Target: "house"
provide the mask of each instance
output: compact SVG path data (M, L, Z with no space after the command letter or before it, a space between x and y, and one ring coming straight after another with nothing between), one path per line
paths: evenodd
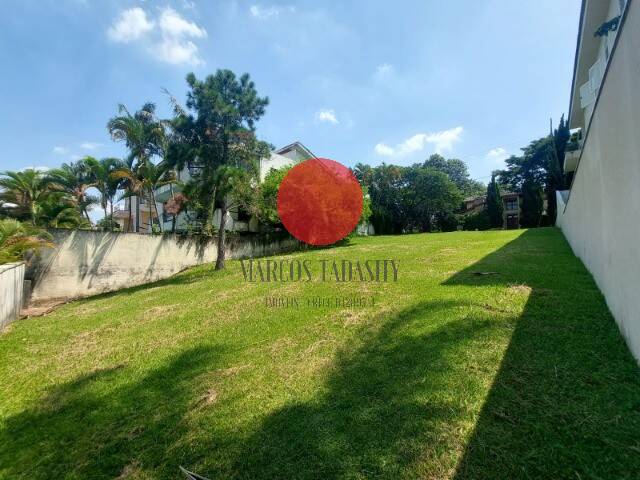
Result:
M573 132L579 132L567 152L564 168L572 177L570 190L557 193L558 209L556 223L562 230L573 251L590 271L605 297L609 307L636 358L640 359L640 214L640 24L640 0L583 0L580 15L569 112L569 125Z
M114 211L114 220L118 222L124 231L135 231L143 233L151 233L155 224L159 230L161 225L163 231L172 231L174 216L164 213L164 205L173 195L182 189L177 185L164 185L154 191L156 205L150 204L147 198L133 197L125 199L125 204L123 208L119 208ZM260 158L259 167L259 178L261 183L271 169L277 169L290 165L294 165L310 158L317 158L309 149L299 142L295 142L270 153L269 158ZM241 210L233 209L228 214L226 225L226 229L230 231L256 231L258 227L257 222ZM176 231L186 231L199 228L201 223L187 212L182 212L176 218ZM178 180L183 184L189 181L197 169L186 167L177 173ZM214 224L219 224L220 218L220 208L214 212ZM131 205L131 215L128 213ZM129 228L130 221L133 227Z
M503 192L501 196L503 204L503 228L510 229L515 229L520 228L521 207L522 201L522 194L515 192ZM486 195L475 197L469 197L464 200L464 213L466 214L477 213L486 208ZM546 199L545 201L545 209L546 207Z

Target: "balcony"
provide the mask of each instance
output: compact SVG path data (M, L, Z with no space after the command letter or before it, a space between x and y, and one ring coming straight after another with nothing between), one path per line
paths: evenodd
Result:
M583 146L582 130L578 129L572 133L565 149L564 168L564 173L569 173L576 170Z
M181 191L181 187L175 184L171 185L164 185L156 189L154 192L156 202L163 203L167 201L171 196L172 190L174 194Z
M580 87L580 95L581 107L585 108L595 102L604 74L606 67L606 58L600 58L589 68L589 80Z

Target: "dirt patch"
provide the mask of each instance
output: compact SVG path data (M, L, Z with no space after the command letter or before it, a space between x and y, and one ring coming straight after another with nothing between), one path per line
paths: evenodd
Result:
M525 294L529 295L531 293L532 289L532 288L526 285L522 284L518 285L513 285L509 286L509 291L514 293Z
M198 406L203 406L201 407L212 405L217 403L219 396L219 392L213 388L209 388L205 393L205 394L201 396L197 402Z
M52 299L44 301L33 302L26 307L21 310L20 318L28 318L42 316L47 314L51 312L60 305L68 303L71 300L67 299Z

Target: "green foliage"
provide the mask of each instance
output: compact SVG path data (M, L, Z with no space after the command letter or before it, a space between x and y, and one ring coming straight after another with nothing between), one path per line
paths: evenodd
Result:
M5 213L9 215L30 220L35 225L38 221L41 208L43 204L51 196L53 189L50 181L41 171L33 169L28 169L18 172L6 171L1 174L0 181L0 199L5 203L10 203L17 206L7 210L5 208Z
M463 226L464 230L478 230L482 231L492 228L490 218L488 213L486 209L480 211L475 213L469 214L464 217Z
M354 174L366 189L370 202L370 221L378 234L396 234L405 232L449 230L458 227L453 215L460 205L463 195L449 174L461 181L465 181L465 176L458 160L448 161L438 157L432 157L428 162L407 167L383 164L377 168L357 163L354 169Z
M433 154L424 162L423 167L432 168L442 172L449 176L450 180L456 185L464 197L472 197L482 195L485 191L485 187L483 183L472 179L470 177L466 163L458 159L446 159L438 154Z
M4 219L0 221L0 264L15 262L24 260L28 253L39 251L39 249L54 246L51 242L51 236L43 229L27 223L22 223L14 219Z
M252 209L252 213L256 216L259 221L268 225L275 226L281 225L280 218L277 209L277 196L280 185L282 181L291 168L289 165L278 169L271 169L266 175L263 182L257 187L255 195L256 201Z
M500 186L496 180L496 176L494 173L487 188L486 195L486 208L491 228L501 228L503 225L504 219L503 221L504 208L502 199Z
M536 227L540 226L543 210L543 193L541 185L533 179L526 179L523 184L522 191L522 195L521 220L520 222L522 227L527 228Z

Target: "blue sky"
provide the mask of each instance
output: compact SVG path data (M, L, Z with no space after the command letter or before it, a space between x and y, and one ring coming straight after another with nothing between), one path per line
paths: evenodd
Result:
M193 1L2 0L3 12L0 18L0 106L0 170L37 166L52 167L87 154L99 157L125 155L124 147L111 141L104 125L122 102L134 111L146 101L156 102L161 116L171 113L163 87L183 101L186 93L185 75L192 70L199 78L220 68L250 73L260 94L269 96L271 102L257 128L258 137L280 147L298 139L318 156L332 158L350 166L358 162L409 164L423 160L436 151L468 162L473 177L485 181L492 170L502 166L502 159L548 131L549 116L556 122L568 108L580 0L504 0L323 2Z

